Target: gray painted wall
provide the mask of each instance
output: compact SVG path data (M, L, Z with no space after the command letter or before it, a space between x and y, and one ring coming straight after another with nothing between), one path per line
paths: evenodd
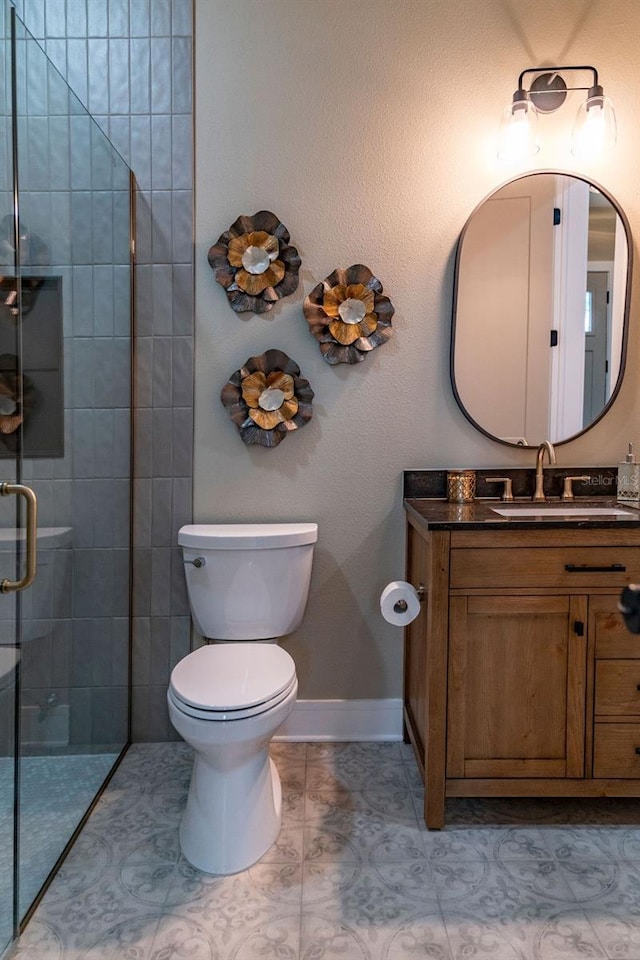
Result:
M400 0L233 0L196 0L196 390L194 504L195 520L318 520L319 538L308 611L301 628L284 642L297 664L302 699L399 697L402 684L402 634L380 618L378 599L384 584L404 574L404 528L400 476L409 467L533 465L533 453L495 444L474 430L457 408L448 379L454 253L458 236L473 208L503 181L529 169L576 169L610 190L627 213L636 238L640 227L640 57L640 4L635 0L591 4L580 0ZM530 163L505 167L495 156L499 122L523 68L546 63L594 64L618 115L618 146L611 155L578 163L568 149L579 93L554 116L540 118L545 147ZM302 258L299 290L264 315L234 314L206 261L207 249L237 216L271 208L285 223ZM330 367L322 358L301 311L305 295L334 269L361 262L372 268L396 308L393 338L353 367ZM315 391L313 420L273 450L245 447L218 397L223 383L247 358L277 346L296 360ZM559 465L615 463L640 432L640 383L637 376L640 299L635 285L627 379L610 413L581 439L558 448Z

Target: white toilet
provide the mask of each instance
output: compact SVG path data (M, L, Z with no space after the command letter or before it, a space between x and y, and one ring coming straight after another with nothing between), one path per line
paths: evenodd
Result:
M184 856L194 867L211 874L232 874L255 863L277 839L281 820L281 791L278 773L269 756L270 740L292 710L297 695L296 665L288 653L276 645L277 639L295 630L302 620L308 596L317 523L286 523L278 524L206 524L183 526L177 538L182 547L188 594L194 624L203 637L215 642L195 650L176 665L171 675L168 697L169 716L175 729L196 752L187 803L180 828L180 841Z

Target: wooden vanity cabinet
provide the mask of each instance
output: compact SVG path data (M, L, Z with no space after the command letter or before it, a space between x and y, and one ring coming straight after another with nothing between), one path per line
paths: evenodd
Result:
M407 579L425 588L421 615L405 630L405 727L425 780L425 818L429 828L443 827L447 796L640 796L640 639L629 634L616 607L622 586L640 578L640 535L633 529L434 530L408 512Z

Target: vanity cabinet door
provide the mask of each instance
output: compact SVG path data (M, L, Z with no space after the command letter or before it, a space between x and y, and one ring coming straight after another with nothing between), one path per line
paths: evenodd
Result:
M584 776L587 599L583 596L479 596L451 596L449 614L450 635L449 656L447 772L449 778L563 778Z

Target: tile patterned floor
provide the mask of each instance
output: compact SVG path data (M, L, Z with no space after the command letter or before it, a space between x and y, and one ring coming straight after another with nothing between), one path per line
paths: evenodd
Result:
M14 952L16 960L418 960L640 960L640 801L449 801L447 829L438 833L425 830L422 819L423 789L409 748L402 744L275 744L273 753L283 781L284 817L280 840L256 866L231 877L213 877L196 872L180 855L176 833L190 777L191 756L184 743L132 746Z

